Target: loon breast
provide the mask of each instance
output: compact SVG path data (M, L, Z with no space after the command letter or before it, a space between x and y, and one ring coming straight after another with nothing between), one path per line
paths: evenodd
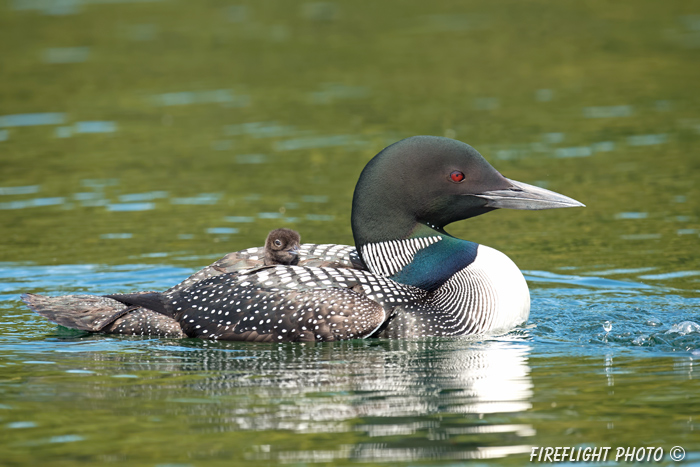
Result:
M455 334L493 333L508 330L527 321L530 309L530 299L528 287L520 270L508 256L497 250L484 245L479 245L475 261L465 268L455 274L427 299L439 308L444 309L459 318L454 325Z

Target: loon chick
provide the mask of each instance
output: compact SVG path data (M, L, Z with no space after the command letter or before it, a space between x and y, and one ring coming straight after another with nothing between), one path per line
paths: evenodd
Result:
M393 337L450 336L507 331L527 320L530 308L529 290L521 272L506 255L489 247L453 237L444 230L447 224L501 208L533 210L580 206L584 205L561 194L502 177L472 146L446 138L419 135L391 144L368 162L360 176L353 195L351 218L355 246L302 244L296 265L264 265L265 249L253 248L229 254L163 293L143 293L100 296L73 295L58 297L23 295L23 300L36 312L61 325L93 332L252 341L325 341L371 337Z
M265 266L278 265L295 265L300 261L298 257L301 239L299 233L291 229L284 228L280 228L270 232L266 240L264 250L264 259L263 263Z

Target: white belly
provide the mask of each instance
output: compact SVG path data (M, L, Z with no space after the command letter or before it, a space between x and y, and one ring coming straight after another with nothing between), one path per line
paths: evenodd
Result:
M488 280L495 302L493 306L493 318L488 328L484 330L489 332L509 330L527 321L530 310L530 297L528 287L524 277L520 270L510 258L503 253L487 246L479 245L477 252L477 258L470 268L479 269Z

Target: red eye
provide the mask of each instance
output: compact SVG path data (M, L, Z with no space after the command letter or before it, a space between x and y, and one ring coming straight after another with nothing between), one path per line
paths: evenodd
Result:
M463 181L465 177L464 173L460 171L452 171L450 175L451 180L458 183Z

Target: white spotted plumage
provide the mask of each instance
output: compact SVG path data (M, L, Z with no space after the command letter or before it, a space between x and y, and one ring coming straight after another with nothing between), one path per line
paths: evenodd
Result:
M170 293L170 297L178 297L174 301L183 301L188 305L186 314L173 313L180 323L188 336L215 339L240 339L266 341L297 340L334 340L370 336L384 324L395 304L406 303L418 299L424 292L374 275L366 271L350 269L289 266L275 266L264 270L220 275L199 282L190 288ZM221 305L205 307L205 303L211 304L214 295ZM229 306L234 298L247 306ZM232 312L232 319L221 317L221 311ZM271 285L261 284L262 275ZM385 300L387 293L391 295L392 301ZM329 284L319 286L324 281Z

